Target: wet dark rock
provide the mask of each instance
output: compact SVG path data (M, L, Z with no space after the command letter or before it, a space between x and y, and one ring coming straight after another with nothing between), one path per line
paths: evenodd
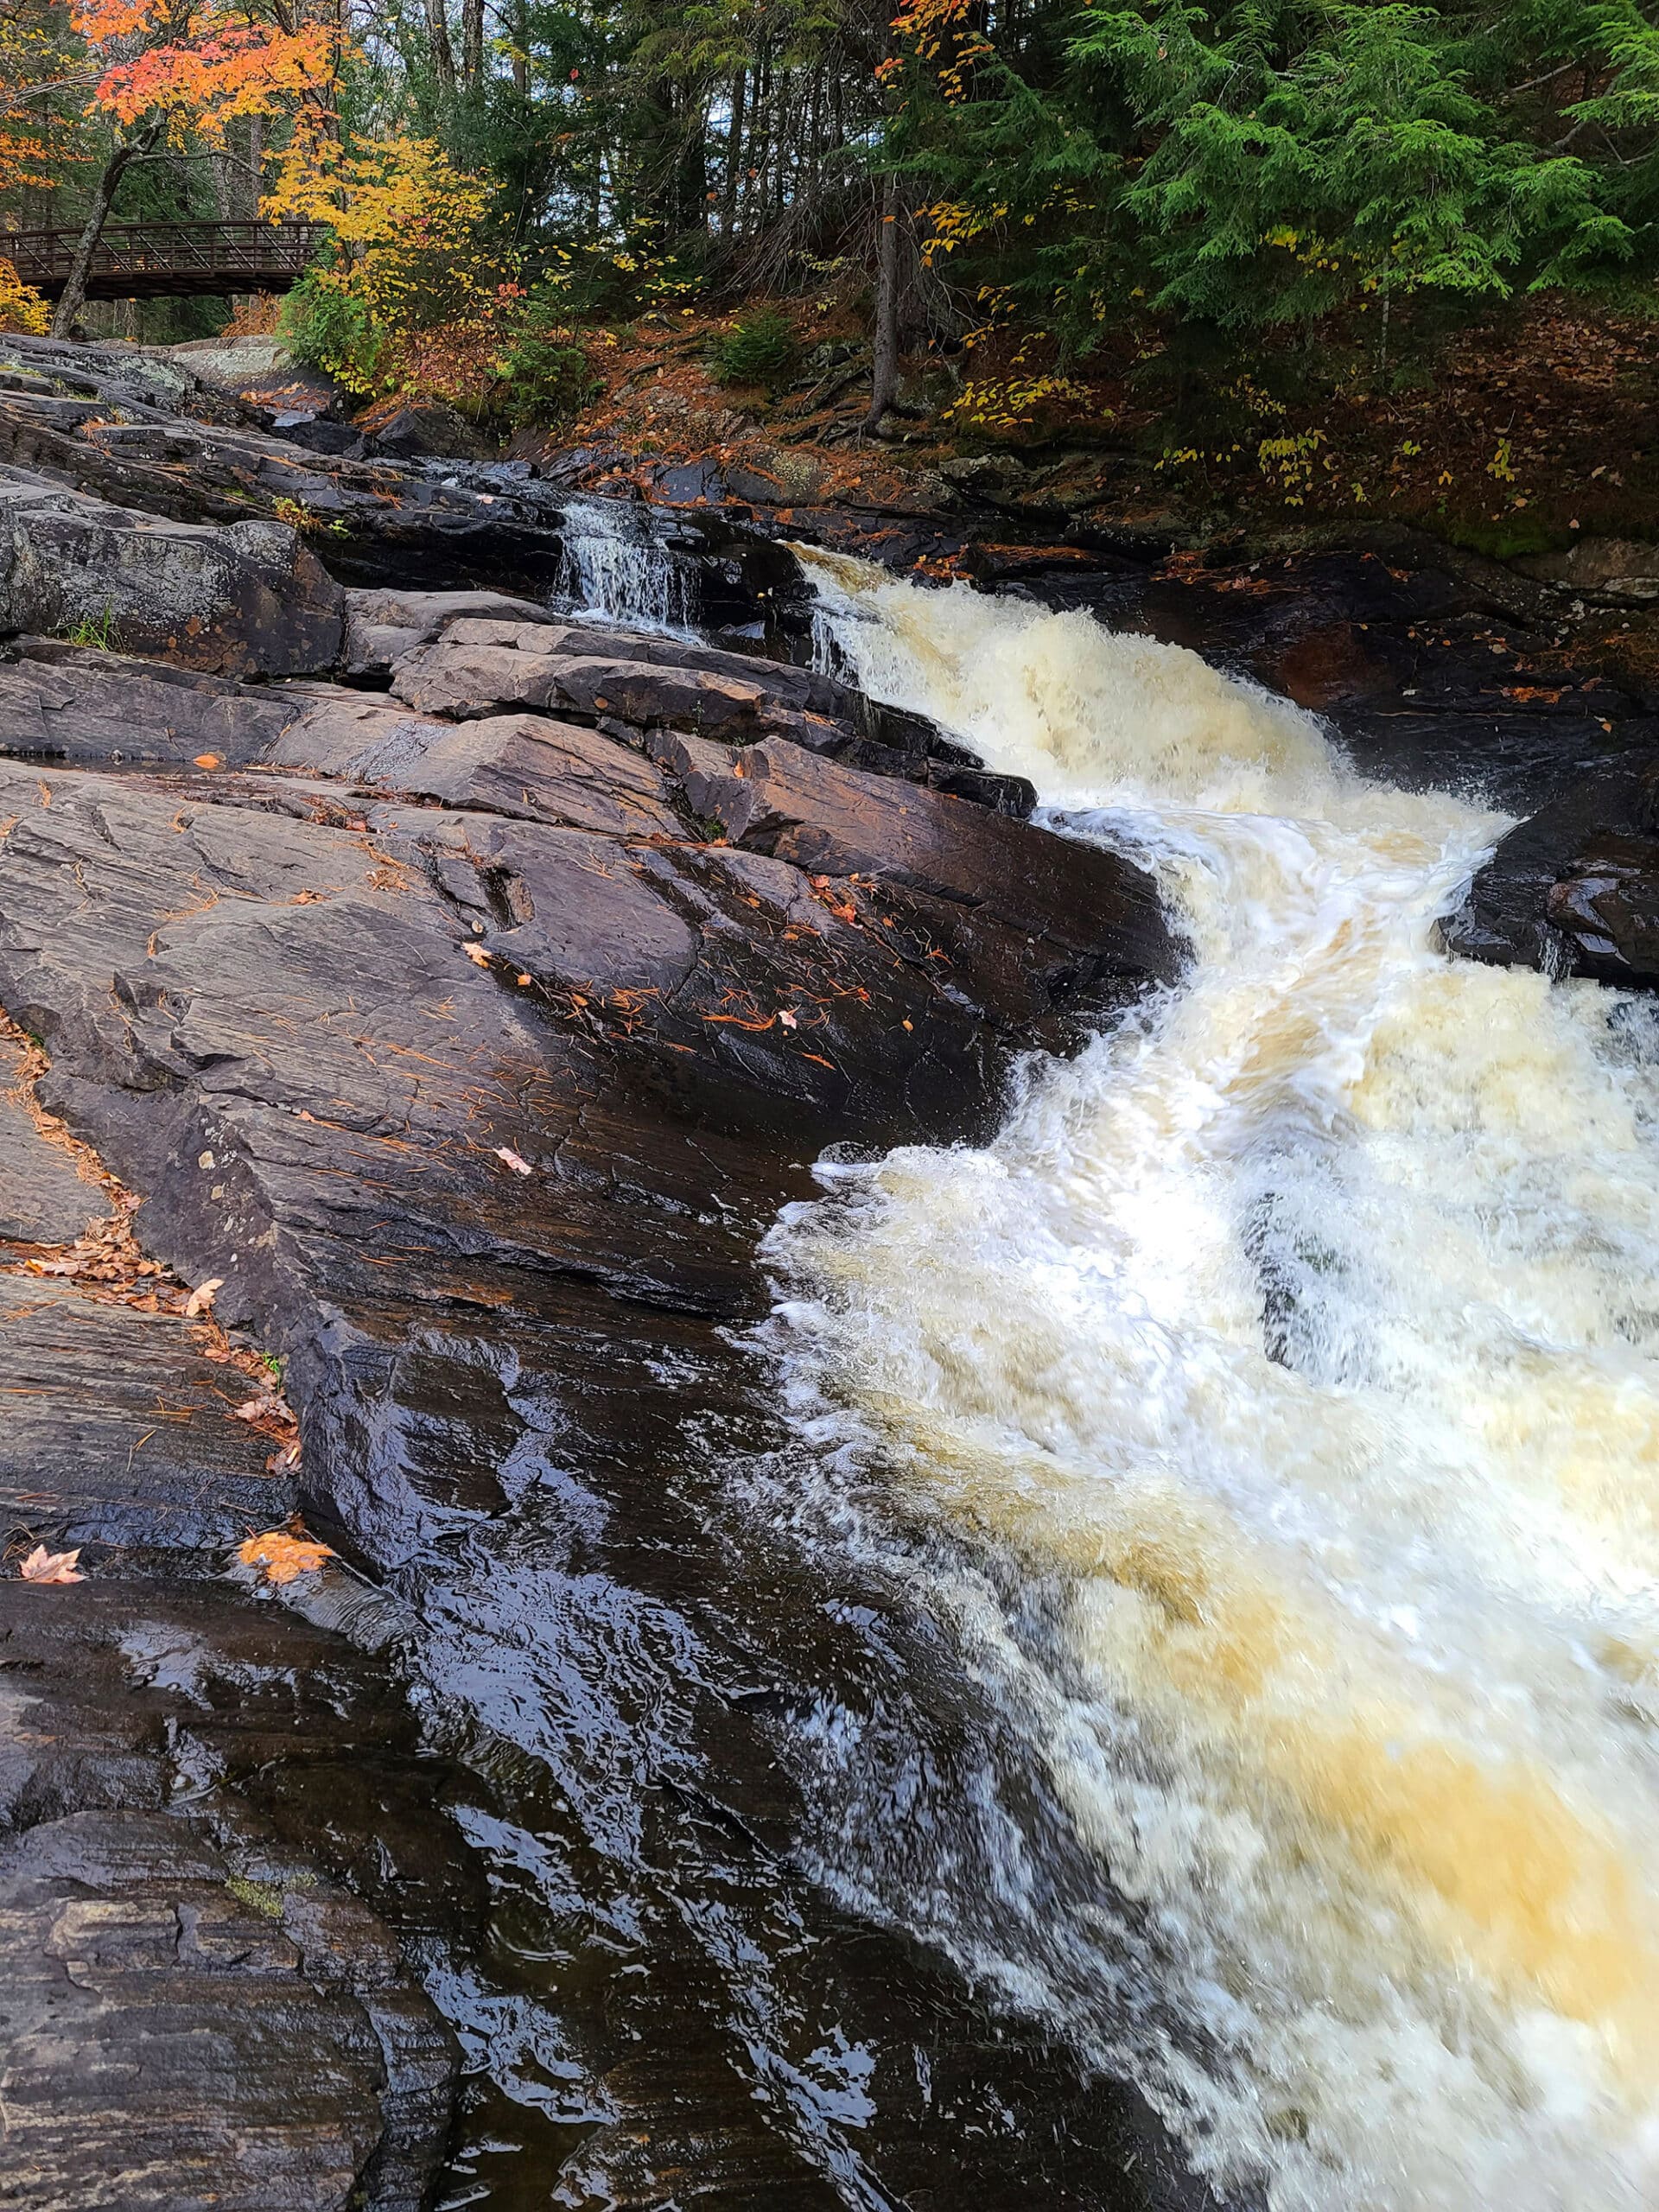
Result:
M222 1583L171 1592L111 1573L66 1589L0 1581L0 2054L6 2102L6 2201L41 2212L105 2203L138 2211L420 2212L444 2145L455 2077L455 2047L380 1918L236 1793L233 1775L276 1748L298 1770L382 1726L364 1666L324 1635Z
M370 411L363 424L378 454L395 459L486 460L493 452L489 442L452 406L436 398L423 398L384 406Z
M1112 869L1096 872L1101 849L1046 836L992 811L903 784L867 778L778 740L741 751L671 738L652 747L681 774L690 805L719 822L733 842L792 863L810 874L874 880L889 898L902 897L918 918L926 913L957 960L972 945L1007 977L1018 974L1022 1004L1061 1003L1113 975L1168 980L1173 966L1160 944L1155 892L1143 881L1129 899L1121 877L1109 896Z
M1634 755L1585 778L1506 835L1474 879L1463 906L1440 924L1440 941L1452 952L1494 964L1520 965L1630 985L1659 982L1659 764L1651 753Z
M48 1246L71 1243L82 1234L90 1221L108 1211L103 1191L79 1177L70 1157L39 1135L21 1100L23 1059L20 1050L0 1039L0 1238Z

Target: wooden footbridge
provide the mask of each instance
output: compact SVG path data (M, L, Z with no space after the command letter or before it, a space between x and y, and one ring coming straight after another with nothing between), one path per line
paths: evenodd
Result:
M314 227L304 224L227 221L115 223L106 226L94 256L86 291L89 299L122 299L287 291L303 272L318 238ZM22 281L52 299L63 293L80 236L78 229L0 230L0 254L12 259Z

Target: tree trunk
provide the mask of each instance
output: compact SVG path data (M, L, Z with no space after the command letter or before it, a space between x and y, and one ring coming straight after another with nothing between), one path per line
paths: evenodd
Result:
M735 227L738 198L738 184L742 144L746 93L747 79L747 70L740 69L732 82L730 112L726 147L721 215L721 235L729 241Z
M448 29L446 0L426 0L427 25L434 68L442 91L448 95L454 95L456 85L455 62Z
M883 181L878 236L877 289L873 345L872 401L862 427L866 434L875 435L896 397L899 372L901 273L900 220L901 195L898 178L889 174Z
M483 72L484 15L483 0L462 0L462 64L465 83L469 89L476 90L481 83Z
M131 140L114 149L105 162L94 189L92 200L51 326L52 337L68 338L85 303L91 267L122 176L131 162L147 153L158 134L158 126L149 126Z

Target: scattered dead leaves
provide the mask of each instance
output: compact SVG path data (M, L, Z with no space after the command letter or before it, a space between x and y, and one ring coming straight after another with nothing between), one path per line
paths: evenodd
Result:
M35 1086L50 1064L41 1046L0 1012L0 1037L21 1049L23 1065L15 1096L41 1140L71 1158L83 1180L103 1192L108 1211L71 1246L48 1249L0 1243L0 1274L24 1274L74 1283L77 1293L95 1301L186 1321L197 1355L257 1386L257 1418L236 1411L277 1446L266 1465L270 1473L287 1472L299 1462L298 1424L286 1402L272 1387L272 1365L251 1348L233 1343L213 1314L213 1303L225 1280L213 1277L194 1287L181 1281L162 1262L143 1253L133 1225L142 1200L105 1170L92 1148L72 1135L62 1122L39 1106Z

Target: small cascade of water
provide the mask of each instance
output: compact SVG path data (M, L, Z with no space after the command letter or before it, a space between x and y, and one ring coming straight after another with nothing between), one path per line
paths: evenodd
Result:
M1003 1695L1031 1784L985 1815L995 1882L916 1864L914 1838L856 1820L857 1746L825 1784L825 1872L1139 2083L1218 2184L1296 2212L1634 2212L1659 2204L1659 1036L1651 1006L1599 988L1446 960L1432 930L1503 823L1463 799L1368 784L1334 755L1313 717L1221 677L1189 652L1024 605L898 582L854 563L809 553L829 639L874 696L934 717L996 767L1034 780L1055 828L1129 847L1155 870L1195 949L1190 976L1067 1065L1039 1069L995 1143L823 1168L827 1198L788 1212L768 1248L791 1294L777 1324L792 1393L840 1524L894 1560ZM1065 1872L1029 1806L1039 1791L1091 1878Z
M679 556L659 541L650 510L617 499L574 498L564 508L563 531L563 559L556 590L575 615L674 636L695 634L698 612L698 569L696 558Z

